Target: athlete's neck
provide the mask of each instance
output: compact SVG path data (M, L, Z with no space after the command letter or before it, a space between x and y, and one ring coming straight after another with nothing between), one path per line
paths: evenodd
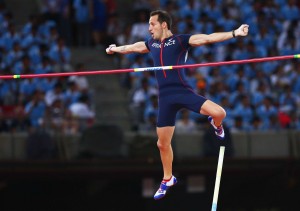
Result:
M164 32L162 36L160 41L162 42L163 40L168 38L174 35L172 33L170 30L168 30Z

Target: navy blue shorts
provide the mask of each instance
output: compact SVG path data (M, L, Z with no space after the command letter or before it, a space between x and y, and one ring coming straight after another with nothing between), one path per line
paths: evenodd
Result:
M159 108L157 122L157 127L171 126L175 126L176 116L177 113L180 109L185 108L191 111L198 113L200 113L200 110L203 104L207 99L204 97L200 95L198 95L190 90L187 89L184 93L176 94L172 94L161 96L159 96L159 103L158 101Z

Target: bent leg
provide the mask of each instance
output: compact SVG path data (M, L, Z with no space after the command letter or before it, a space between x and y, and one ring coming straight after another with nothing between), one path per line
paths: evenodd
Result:
M200 110L200 113L204 115L208 115L212 117L216 126L220 126L221 125L223 120L226 116L226 112L222 107L215 103L209 100L206 100L203 104Z
M160 153L161 160L163 168L163 175L164 173L163 179L167 180L171 178L172 174L173 153L171 142L175 128L175 126L167 126L165 127L157 127L157 132L158 138L157 145L159 149Z

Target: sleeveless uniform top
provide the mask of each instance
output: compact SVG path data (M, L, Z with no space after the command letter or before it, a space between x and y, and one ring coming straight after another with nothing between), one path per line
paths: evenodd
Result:
M161 42L152 38L146 41L146 45L151 53L154 62L154 66L164 66L181 65L185 63L187 59L188 54L188 50L190 46L188 42L191 35L184 34L186 35L174 35L166 39ZM190 85L187 83L185 73L182 69L175 69L173 70L155 71L155 75L158 83L158 88L160 92L160 95L164 95L169 94L170 91L174 92L181 91L182 88L186 88L191 89Z

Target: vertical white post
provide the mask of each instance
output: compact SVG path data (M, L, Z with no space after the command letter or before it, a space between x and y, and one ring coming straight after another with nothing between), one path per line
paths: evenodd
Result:
M215 211L217 210L217 206L219 190L221 178L223 162L225 149L225 146L221 146L219 151L219 155L217 169L215 184L213 199L212 207L211 211Z

